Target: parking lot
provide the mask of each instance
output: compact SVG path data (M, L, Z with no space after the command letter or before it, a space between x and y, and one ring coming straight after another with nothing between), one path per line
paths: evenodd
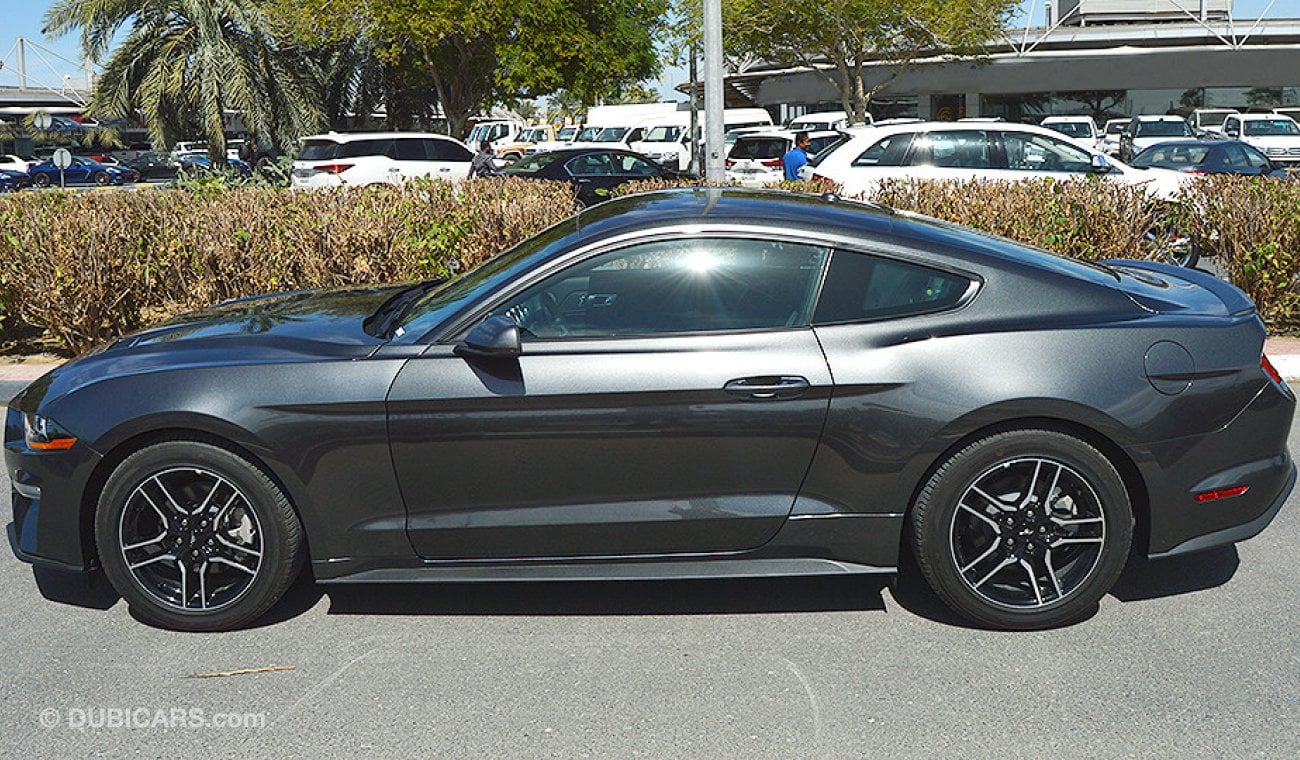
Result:
M999 633L965 628L910 577L658 582L319 587L301 581L258 628L225 634L179 634L137 623L104 582L40 574L6 554L0 561L0 607L7 611L0 679L8 753L26 757L128 756L283 757L958 757L1295 757L1300 751L1300 563L1300 498L1294 495L1269 530L1248 543L1161 563L1135 562L1094 617L1070 628L1037 633ZM207 679L187 676L286 665L289 669Z

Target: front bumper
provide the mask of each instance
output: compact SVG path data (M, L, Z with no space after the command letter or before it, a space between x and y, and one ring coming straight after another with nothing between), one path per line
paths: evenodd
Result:
M4 449L4 463L12 485L10 495L13 522L8 525L10 545L15 556L22 561L73 571L88 571L96 566L95 558L92 513L83 509L83 494L101 456L82 442L63 452L37 452L27 449L23 437L21 412L9 407L6 417Z

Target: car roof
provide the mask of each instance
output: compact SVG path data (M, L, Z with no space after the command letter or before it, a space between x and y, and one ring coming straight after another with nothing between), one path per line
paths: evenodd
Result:
M1282 118L1291 118L1288 114L1272 112L1266 113L1237 113L1232 115L1242 121L1261 120L1276 120Z
M776 129L769 129L739 135L737 142L742 139L765 138L779 137L781 138L792 139L798 134L802 132L806 132L810 139L818 137L842 135L844 133L834 130L798 130Z
M1080 122L1085 122L1092 123L1094 119L1090 116L1082 115L1054 115L1043 118L1040 124L1053 123Z
M316 140L329 141L344 143L361 140L411 138L428 138L456 142L461 142L446 135L423 132L364 132L360 133L332 133L304 136L300 141Z
M992 129L1004 132L1026 132L1061 139L1060 133L1043 126L1010 122L931 122L915 122L873 126L859 130L849 129L853 141L870 139L874 141L887 136L907 132L913 132L921 130L932 132L941 131L966 131L974 129Z
M1175 115L1170 115L1139 115L1132 118L1138 121L1150 122L1161 121L1185 121L1185 118Z

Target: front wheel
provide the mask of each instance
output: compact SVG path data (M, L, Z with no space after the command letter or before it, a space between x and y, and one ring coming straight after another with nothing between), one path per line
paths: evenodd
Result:
M111 583L139 617L157 626L190 631L228 630L252 622L281 598L300 568L303 530L285 495L260 469L225 449L197 442L176 441L156 444L132 454L114 470L100 496L96 518L96 542L101 563Z
M100 186L105 186L111 183L111 178L107 172L99 172L95 174L93 179L96 184Z
M35 186L43 188L47 187L51 184L51 180L49 176L45 174L33 174L32 181Z
M1016 430L988 436L968 445L941 466L924 487L910 515L913 550L926 581L950 608L972 621L994 628L1017 630L1041 629L1072 623L1087 615L1110 589L1123 569L1131 542L1133 518L1127 491L1117 471L1099 451L1080 439L1050 430Z

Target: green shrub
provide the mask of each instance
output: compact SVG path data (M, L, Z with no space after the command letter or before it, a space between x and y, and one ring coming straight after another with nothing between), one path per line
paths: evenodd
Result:
M441 182L412 182L404 186L303 193L277 189L231 188L215 182L199 187L161 192L22 193L0 199L0 338L23 324L43 329L48 340L68 351L79 351L160 318L235 297L276 290L412 280L460 273L574 212L574 198L569 185L500 177L470 180L455 187ZM1092 259L1141 257L1143 233L1161 221L1162 208L1137 190L1108 183L1036 181L1021 183L888 182L871 198L895 207L953 221L1067 255ZM1207 253L1218 254L1224 272L1254 299L1272 330L1300 328L1300 182L1212 178L1188 189L1172 222L1191 233ZM617 194L699 183L643 182L622 188ZM822 192L821 184L782 183L783 190Z

